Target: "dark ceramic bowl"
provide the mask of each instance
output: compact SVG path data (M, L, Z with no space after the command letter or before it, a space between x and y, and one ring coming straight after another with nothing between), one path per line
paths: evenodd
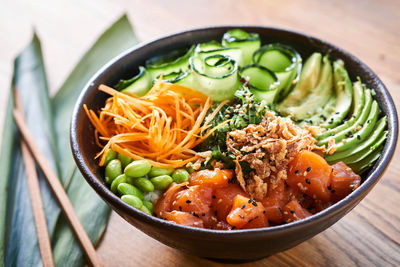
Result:
M153 238L167 245L198 256L224 260L233 260L242 261L258 259L291 248L323 231L344 216L362 200L378 181L387 167L393 155L398 135L398 122L396 110L392 98L382 82L372 70L355 57L339 48L326 42L310 36L285 30L265 27L235 27L216 27L197 29L174 34L150 42L139 44L110 61L93 77L83 90L76 104L72 117L70 137L72 150L76 163L86 180L93 188L117 213L134 226ZM389 135L380 159L370 171L364 175L362 185L347 197L334 205L308 218L288 224L268 228L230 231L201 229L182 226L148 215L132 207L120 200L118 196L111 192L103 182L102 173L94 159L95 155L99 150L94 141L93 129L82 107L86 103L90 109L97 110L102 107L107 95L97 90L98 86L102 84L113 86L122 78L131 78L138 70L138 66L143 65L145 60L152 56L162 54L175 49L188 47L192 44L214 40L219 40L226 31L233 28L241 28L246 31L259 33L263 43L278 42L292 46L306 59L312 52L319 51L323 53L329 53L332 59L338 58L343 59L353 81L359 76L368 87L376 90L376 98L381 108L388 118Z

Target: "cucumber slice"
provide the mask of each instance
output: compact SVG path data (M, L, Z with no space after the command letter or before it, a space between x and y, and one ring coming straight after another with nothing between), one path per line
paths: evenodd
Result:
M348 134L349 136L349 133L354 134L355 131L356 133L356 128L358 127L362 127L366 121L368 116L370 113L371 108L373 100L371 95L371 91L367 89L366 91L365 89L365 103L363 109L359 118L350 125L339 132L333 132L333 137L336 143L339 143L343 138L344 140ZM322 146L328 143L330 138L331 137L326 137L328 138L323 139L318 142L318 146ZM344 128L342 127L337 127L340 128Z
M364 152L369 149L369 147L373 146L377 139L379 139L379 138L386 127L387 123L387 117L382 117L373 128L375 128L375 129L371 136L367 137L367 139L363 140L362 141L358 146L354 147L352 147L344 151L340 152L336 152L332 155L328 155L324 158L330 163L340 161L338 160L344 161L347 165L347 162L352 162L353 160L349 159L351 156L360 152ZM359 138L361 139L361 135ZM361 129L360 132L361 134Z
M218 49L205 51L196 52L196 56L198 56L203 60L211 56L217 55L221 55L230 57L231 59L235 60L238 65L238 66L242 66L243 64L242 50L239 48L222 48Z
M327 122L321 125L321 127L328 128L332 128L336 126L341 123L348 113L350 109L352 102L353 89L351 81L349 76L344 66L344 62L341 60L336 60L333 64L333 68L334 86L336 97L337 98L336 105L334 113L328 117Z
M253 54L253 62L257 64L265 67L271 70L275 73L277 77L280 82L278 89L278 95L277 100L278 102L284 99L290 92L298 81L300 75L302 64L302 60L300 54L289 46L284 45L276 43L278 44L272 44L266 45L262 47Z
M356 122L361 115L364 107L366 104L366 91L363 86L361 82L357 82L353 84L353 87L352 109L350 112L350 119L338 126L334 128L330 129L323 133L319 134L316 138L317 140L321 140L340 132L348 128Z
M197 55L200 52L205 52L217 50L223 48L223 46L218 42L214 40L215 41L213 41L206 43L197 44L194 51Z
M116 86L114 87L118 90L125 93L132 93L138 96L142 96L146 94L150 89L152 85L152 78L150 74L144 67L140 66L139 69L139 74L132 78L128 80L120 80Z
M239 48L242 52L243 61L243 65L251 64L252 60L252 57L255 51L259 49L261 45L261 42L258 34L254 33L248 33L240 29L234 29L230 30L223 35L222 41L222 45L226 47L232 47ZM243 66L240 63L239 66Z
M146 66L147 70L151 73L153 79L160 76L161 74L166 75L173 73L187 72L189 70L189 66L188 59L193 55L195 46L190 47L192 48L187 49L183 49L175 50L169 53L160 56L156 56L151 58L146 61Z
M203 59L200 55L191 57L189 61L192 69L192 87L208 96L210 96L213 101L222 101L230 99L234 96L235 91L239 88L238 65L235 60L225 55L211 55Z
M268 104L273 103L276 95L278 91L277 89L279 85L279 80L272 71L266 68L256 64L251 64L253 65L248 65L243 68L240 74L242 78L248 80L248 85L250 90L255 96L260 101L264 100Z

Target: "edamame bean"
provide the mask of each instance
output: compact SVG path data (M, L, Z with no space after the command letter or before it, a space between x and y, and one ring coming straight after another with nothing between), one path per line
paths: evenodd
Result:
M134 161L127 166L124 170L124 172L127 176L135 178L137 178L145 176L150 171L151 167L150 163L148 161L144 160L136 160L138 161Z
M145 178L132 178L132 181L133 185L140 189L141 191L146 192L150 192L154 191L154 186L151 181Z
M117 192L117 188L120 183L125 183L127 182L127 178L125 174L122 174L120 175L112 181L110 188L112 192L116 193Z
M143 201L143 206L145 206L152 214L154 210L153 204L151 202L147 201Z
M137 197L142 200L143 200L144 197L142 192L139 189L132 185L127 183L120 183L117 187L118 192L122 195L133 195Z
M161 190L165 190L173 181L172 177L168 175L162 175L150 179L156 189Z
M150 171L148 175L151 177L155 177L163 175L171 175L174 171L174 169L172 168L165 168L155 167L153 166Z
M139 209L142 211L150 215L152 215L152 213L145 205L141 205L143 206Z
M188 181L190 175L189 174L185 169L176 169L172 175L173 181L177 183L182 183Z
M105 169L105 178L106 182L110 184L115 178L122 174L121 162L117 159L112 159L107 165Z
M125 167L133 161L131 158L123 154L119 153L118 154L118 158L121 162L122 168L125 169Z
M133 195L123 195L121 198L123 201L132 206L138 209L141 209L143 206L143 204L141 200L137 197Z
M115 150L109 149L106 155L105 159L104 166L108 166L106 165L112 160L117 158L117 152L113 151Z

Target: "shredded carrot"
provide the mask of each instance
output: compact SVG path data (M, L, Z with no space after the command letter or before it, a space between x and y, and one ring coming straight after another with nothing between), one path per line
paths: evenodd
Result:
M125 155L135 160L146 159L154 166L168 168L179 168L199 158L193 148L200 143L216 130L220 125L211 129L209 124L219 110L227 101L221 103L216 110L207 116L208 111L212 104L211 99L199 92L183 86L158 81L145 96L139 97L133 94L125 94L105 85L100 85L98 89L112 96L106 100L104 107L97 114L84 105L84 109L95 130L96 144L103 147L96 157L100 159L100 166L104 165L106 155L109 149Z

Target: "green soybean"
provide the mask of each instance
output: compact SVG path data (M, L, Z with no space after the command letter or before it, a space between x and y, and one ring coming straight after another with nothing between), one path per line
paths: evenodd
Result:
M145 178L132 178L132 181L133 185L140 189L141 191L146 192L150 192L154 191L154 186L151 181Z
M104 166L108 166L106 165L112 160L117 158L117 152L113 151L115 150L109 149L106 155L105 159Z
M145 160L136 160L138 161L134 161L127 166L124 170L124 172L127 176L135 178L143 177L150 172L151 168L151 166L149 162Z
M123 201L132 206L136 208L141 209L143 206L142 200L137 197L133 195L123 195L121 198Z
M120 183L117 187L118 192L122 195L132 195L137 197L142 200L143 200L144 197L143 194L139 189L132 185L127 183Z
M178 183L182 183L188 181L190 175L189 174L185 169L176 169L172 175L172 178L174 182Z
M118 159L113 159L106 165L105 172L105 178L106 182L110 184L115 178L122 174L122 170L121 163Z
M121 162L122 168L125 169L125 167L133 161L131 158L123 154L119 153L118 156L118 158Z
M152 203L148 201L143 201L143 206L144 206L152 213L154 212L154 208Z
M151 177L155 177L163 175L171 175L174 171L174 169L172 168L165 168L155 167L153 166L150 171L148 175Z
M150 179L156 189L161 190L165 190L173 181L172 177L168 175L162 175Z
M125 174L122 174L120 175L112 181L110 188L112 192L116 193L117 192L117 188L119 184L124 183L128 182L127 181L127 178Z
M152 215L152 212L144 205L142 205L140 209L142 211L150 215Z

